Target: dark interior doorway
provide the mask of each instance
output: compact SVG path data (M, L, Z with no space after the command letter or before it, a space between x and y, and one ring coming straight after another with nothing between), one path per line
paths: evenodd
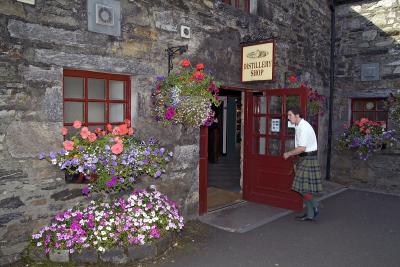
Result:
M241 201L242 197L240 181L241 179L241 167L242 121L242 94L240 91L226 90L220 90L220 95L222 102L219 107L214 107L216 120L208 129L208 170L207 207L209 211L228 206Z

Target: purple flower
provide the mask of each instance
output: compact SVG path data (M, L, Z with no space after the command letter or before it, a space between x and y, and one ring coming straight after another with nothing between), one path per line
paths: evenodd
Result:
M110 150L111 149L109 145L105 145L105 147L103 147L107 150Z
M135 180L135 178L134 177L130 177L129 180L129 182L133 183Z
M154 176L154 177L158 177L162 174L161 173L160 169L158 169Z
M41 154L40 152L38 156L39 160L41 160L45 159L45 153L41 152Z
M55 159L56 157L56 153L54 152L50 152L49 155L50 160L51 159Z
M119 180L120 183L123 184L125 180L123 180L125 179L121 177Z
M82 194L84 195L88 195L90 191L88 187L84 187L82 190Z
M161 81L165 80L165 76L157 76L156 79L157 81Z

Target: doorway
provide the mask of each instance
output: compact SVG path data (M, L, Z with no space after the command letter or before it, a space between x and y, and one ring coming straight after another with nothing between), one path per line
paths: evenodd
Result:
M243 116L242 115L242 91L225 90L221 89L219 94L221 99L221 105L218 107L213 107L215 112L215 121L208 129L208 165L207 188L207 211L215 210L238 203L242 201L242 190L240 182L242 175L241 167L242 127Z

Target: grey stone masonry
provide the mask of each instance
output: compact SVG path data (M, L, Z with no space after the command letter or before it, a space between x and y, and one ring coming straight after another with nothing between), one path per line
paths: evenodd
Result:
M350 123L351 109L351 99L358 98L386 98L391 93L400 94L400 76L399 72L400 60L400 1L394 0L382 0L378 1L359 1L353 3L337 6L336 29L337 37L336 41L335 90L333 121L333 128L334 138L338 137L343 131L342 125ZM339 182L361 184L368 187L377 188L391 192L400 192L400 184L398 168L400 161L398 150L391 148L386 148L365 162L358 160L354 154L335 151L332 160L332 178ZM376 62L379 66L379 79L375 81L361 81L361 65ZM389 117L388 124L389 130L400 130Z
M189 57L193 64L204 63L222 85L264 89L287 87L286 74L294 71L300 73L310 86L327 96L329 92L330 14L328 2L318 0L296 1L252 1L252 10L250 14L218 0L169 1L165 0L147 1L120 0L121 10L121 36L113 36L89 31L87 27L87 1L36 0L34 6L12 0L3 0L0 10L0 240L4 240L0 247L0 265L7 264L21 258L21 253L29 241L31 234L50 222L54 215L79 203L85 204L88 200L80 196L81 184L66 184L63 172L47 162L38 160L38 153L59 150L63 141L60 130L63 125L63 70L72 69L127 75L131 77L131 116L139 138L146 139L152 136L160 140L161 145L174 152L175 156L161 178L141 177L138 187L155 184L160 191L176 202L186 219L198 217L199 191L199 129L186 129L180 125L163 127L151 117L151 92L155 85L155 76L166 75L168 70L166 47L188 44L188 55L177 55L173 61L175 68L184 57ZM244 37L260 34L275 39L275 81L244 84L240 82L241 42ZM320 118L319 142L322 168L326 165L327 115ZM386 50L395 49L388 39L380 39L377 48ZM180 36L180 25L191 27L191 38L187 39ZM363 26L362 21L352 23L354 29ZM388 20L392 19L395 26L398 18L387 16ZM371 42L372 33L363 42ZM388 65L389 67L395 69L400 65ZM385 75L399 75L394 72Z

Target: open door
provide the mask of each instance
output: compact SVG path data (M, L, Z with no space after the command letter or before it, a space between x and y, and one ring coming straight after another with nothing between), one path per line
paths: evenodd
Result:
M302 210L302 198L299 194L291 190L291 186L294 178L293 160L290 158L286 160L283 157L283 153L294 148L294 128L288 123L287 114L287 108L294 106L299 106L304 116L306 111L307 92L307 88L299 88L295 89L276 89L266 90L262 92L246 92L245 99L245 125L243 197L246 200L270 205L293 210Z

